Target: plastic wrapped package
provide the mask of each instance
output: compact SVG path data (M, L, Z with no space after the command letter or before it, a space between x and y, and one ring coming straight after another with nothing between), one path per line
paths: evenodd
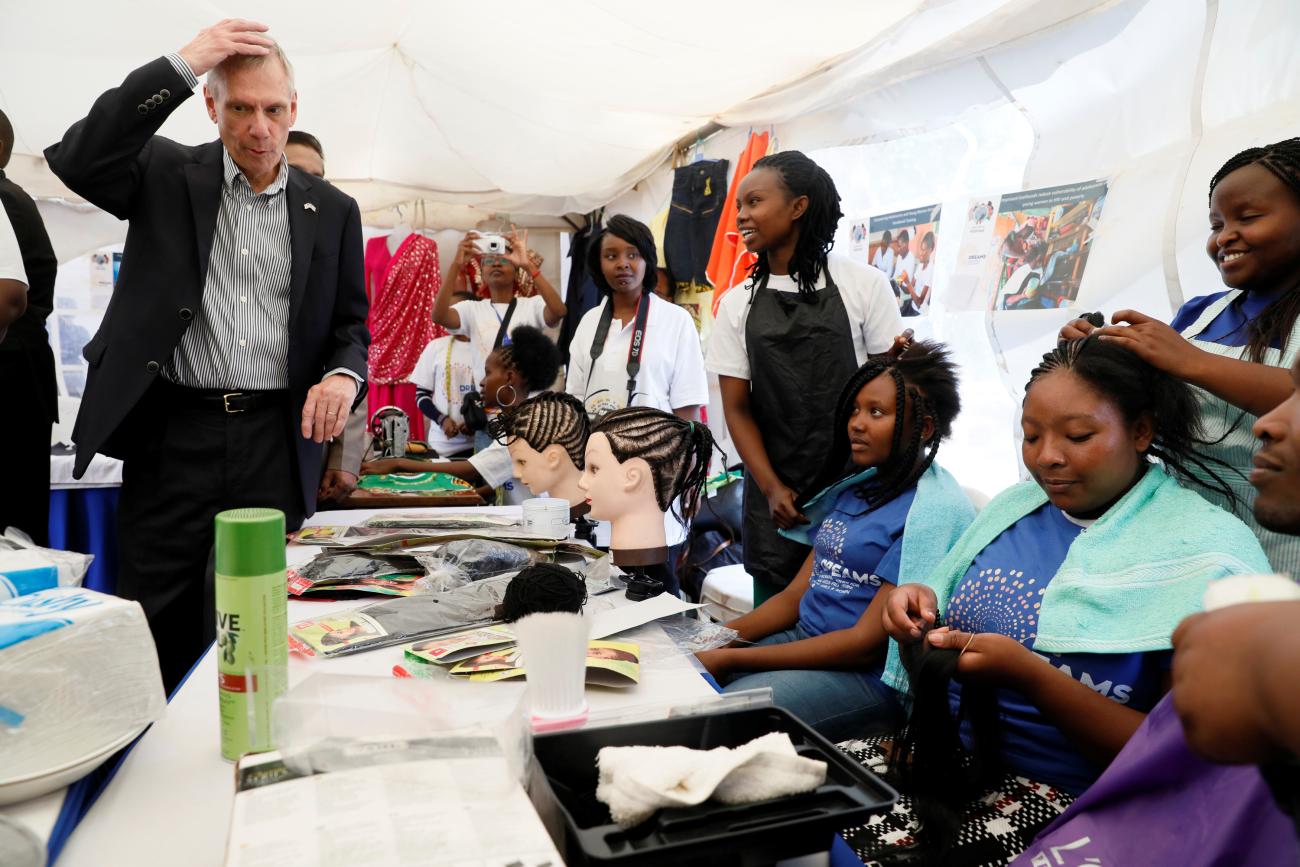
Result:
M56 588L0 602L0 803L30 798L62 786L85 774L164 714L166 706L156 649L141 607L136 603L81 588Z
M712 622L698 619L688 614L677 614L657 620L663 631L683 654L693 654L726 646L739 637L739 633L735 630Z
M434 552L416 554L416 559L425 570L426 576L414 582L418 592L444 592L487 578L520 571L526 567L545 558L538 552L505 542L483 539L463 539L446 543Z
M379 761L374 756L384 753L390 761L411 761L433 758L462 758L495 754L505 756L511 786L524 781L531 761L532 734L528 716L521 703L502 700L502 694L464 681L323 674L314 674L275 702L275 743L286 765L299 773L328 772Z
M75 587L80 586L95 556L76 552L51 549L38 546L25 532L10 526L0 538L0 551L26 551L33 552L56 566L58 574L58 587Z

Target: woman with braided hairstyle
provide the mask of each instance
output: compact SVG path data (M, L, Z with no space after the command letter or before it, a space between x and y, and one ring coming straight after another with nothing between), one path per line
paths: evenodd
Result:
M886 645L881 612L891 590L901 582L922 580L972 521L974 512L957 482L933 461L940 444L949 434L960 408L957 371L941 343L915 342L897 358L879 357L860 367L844 387L836 404L832 445L827 462L811 489L828 489L801 507L820 523L804 537L814 545L791 584L753 611L727 625L740 633L734 645L698 654L699 660L727 692L770 686L775 703L789 710L830 739L841 740L894 730L901 721L899 696L880 681Z
M781 537L777 531L808 523L795 501L807 490L827 457L832 432L825 422L825 409L833 403L842 385L871 354L887 352L903 326L889 279L877 269L830 254L841 213L838 193L829 174L801 152L785 151L761 158L737 190L737 229L747 250L758 256L747 283L726 293L720 302L706 360L707 369L718 375L727 426L745 465L745 502L742 532L745 570L753 577L756 605L788 585L809 553L807 546Z
M1216 443L1207 453L1226 462L1232 470L1224 475L1236 502L1203 483L1197 489L1213 502L1232 509L1257 532L1274 570L1300 576L1300 537L1277 534L1260 527L1251 514L1255 493L1249 482L1256 442L1251 432L1257 418L1290 397L1292 386L1287 370L1300 355L1300 329L1295 328L1300 313L1300 137L1238 152L1210 180L1208 252L1228 289L1187 301L1168 326L1132 309L1115 312L1111 326L1097 329L1082 319L1067 324L1059 336L1067 341L1098 330L1103 339L1119 342L1151 364L1194 385L1207 438Z

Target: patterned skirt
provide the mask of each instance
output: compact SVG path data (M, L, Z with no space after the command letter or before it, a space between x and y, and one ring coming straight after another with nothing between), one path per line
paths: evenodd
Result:
M1007 773L961 809L961 824L955 844L942 860L945 867L983 867L987 865L1005 865L1026 849L1037 833L1064 811L1075 797L1055 788ZM933 855L924 855L919 851L910 859L907 851L917 849L921 823L914 812L912 798L901 792L899 800L890 811L872 816L866 824L841 830L842 837L868 867L877 867L886 853L890 864L932 864ZM842 742L839 747L879 776L885 776L895 735Z

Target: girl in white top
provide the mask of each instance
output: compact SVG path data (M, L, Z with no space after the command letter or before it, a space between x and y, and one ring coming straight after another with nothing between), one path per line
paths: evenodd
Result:
M526 232L521 235L513 228L507 236L506 253L481 253L473 242L481 236L474 232L468 232L458 247L451 269L455 276L451 291L440 291L436 299L433 314L434 321L448 329L451 333L469 336L480 358L486 359L497 346L497 336L509 314L507 333L502 334L501 345L508 344L515 327L530 326L540 329L557 326L564 318L567 308L558 293L528 258ZM478 259L491 298L451 303L453 296L467 291L465 267L472 257ZM516 297L518 271L527 271L533 278L538 294L531 297Z
M684 309L655 295L654 286L657 276L657 256L652 233L645 224L624 215L615 215L590 247L588 268L605 301L586 313L576 328L571 342L566 391L582 400L592 418L626 406L648 406L671 412L690 421L698 420L700 406L708 404L708 386L699 339L692 318ZM639 358L634 358L632 349L638 330L642 335ZM637 329L642 304L646 306L643 328ZM596 346L604 322L605 339ZM630 371L639 362L634 375Z

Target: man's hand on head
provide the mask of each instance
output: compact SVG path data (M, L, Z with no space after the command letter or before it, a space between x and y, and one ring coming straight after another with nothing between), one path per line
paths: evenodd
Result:
M178 52L188 65L196 77L203 75L229 57L236 54L265 55L269 53L274 44L273 40L263 34L269 29L267 25L243 19L225 19L199 32L194 39Z

